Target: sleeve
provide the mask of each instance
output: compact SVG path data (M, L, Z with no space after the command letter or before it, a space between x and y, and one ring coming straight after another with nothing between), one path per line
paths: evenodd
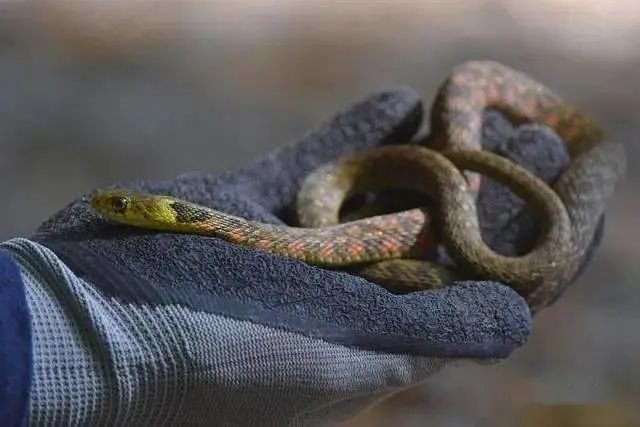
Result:
M18 266L6 252L0 250L0 419L5 426L15 426L26 425L28 403L32 369L32 350L30 317L23 284Z

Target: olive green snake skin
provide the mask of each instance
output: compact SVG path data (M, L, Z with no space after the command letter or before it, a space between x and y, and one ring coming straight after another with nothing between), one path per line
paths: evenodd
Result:
M119 189L100 193L91 200L98 213L114 221L138 227L211 236L325 267L345 268L384 286L404 290L436 287L460 278L493 280L508 284L524 296L534 311L548 304L576 274L591 244L598 222L624 171L625 163L623 145L606 140L602 131L592 120L566 103L549 89L524 74L498 63L489 61L470 61L457 66L440 87L432 108L431 123L432 149L417 144L384 146L346 157L319 169L307 177L299 193L297 203L299 227L258 223L168 196L139 194ZM481 149L480 142L483 110L496 108L516 123L534 121L550 126L564 141L572 158L570 166L551 187L515 163ZM482 241L475 202L481 173L503 183L531 205L540 221L540 236L530 253L509 258L495 252ZM435 203L431 210L415 209L339 223L339 210L345 199L356 193L373 190L408 188L423 192ZM417 258L426 241L442 243L456 263L455 271Z

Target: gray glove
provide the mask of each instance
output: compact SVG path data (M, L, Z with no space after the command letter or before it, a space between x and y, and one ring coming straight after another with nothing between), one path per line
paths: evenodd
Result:
M495 282L464 282L440 290L398 295L346 273L329 271L213 238L146 231L109 223L96 215L84 195L54 216L30 240L14 239L1 245L20 266L32 317L34 361L30 402L30 421L35 424L150 425L318 425L347 419L380 399L425 380L448 363L459 358L494 360L504 358L525 342L532 323L526 302L512 289ZM412 90L402 89L375 94L341 112L297 144L281 148L248 167L216 176L198 173L182 175L171 181L127 183L119 186L177 196L233 214L268 223L289 222L292 203L302 178L320 165L343 155L387 143L406 143L419 128L423 111L418 97ZM484 133L485 147L514 158L547 181L553 181L569 162L562 142L549 129L529 124L515 129L497 113L487 113ZM479 198L481 223L486 241L501 253L523 252L535 241L535 224L518 199L499 185L485 179Z

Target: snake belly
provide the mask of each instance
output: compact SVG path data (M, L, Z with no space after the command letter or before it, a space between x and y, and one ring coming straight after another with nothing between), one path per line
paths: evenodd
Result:
M457 66L441 86L432 109L431 121L433 149L415 145L383 146L342 159L306 180L298 197L298 211L303 228L258 223L168 196L138 194L125 190L113 190L99 194L91 200L94 208L105 217L120 223L151 229L215 236L241 245L260 249L320 266L344 268L360 264L379 277L375 281L391 286L428 288L448 283L458 275L423 261L412 260L428 240L436 238L442 241L464 277L494 280L510 285L527 299L532 309L536 310L552 301L578 270L594 234L599 219L624 169L624 153L620 144L604 141L602 132L596 124L541 84L515 70L491 61L472 61ZM570 167L551 188L517 164L492 153L481 151L480 136L482 112L487 108L496 108L516 122L535 121L551 127L564 139L572 158ZM509 257L495 253L481 239L475 204L475 193L479 185L479 174L487 175L507 185L534 208L541 222L541 235L533 249L524 256ZM345 198L363 188L412 188L426 193L436 204L431 211L416 209L339 224L337 214ZM467 180L459 170L472 171ZM379 174L380 169L393 173Z

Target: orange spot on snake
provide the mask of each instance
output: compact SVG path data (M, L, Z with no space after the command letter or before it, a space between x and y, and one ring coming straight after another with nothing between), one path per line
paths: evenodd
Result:
M495 84L489 84L486 88L485 95L485 99L488 105L489 104L493 104L498 102L500 97L500 92Z
M263 240L259 240L255 243L257 248L264 249L268 249L272 247L274 243L273 241L262 239Z
M554 112L549 112L542 120L545 125L549 127L554 128L558 125L559 121L559 116Z
M382 247L391 253L393 253L397 252L402 248L402 244L396 239L392 237L388 237L387 239L382 241L381 243L381 247Z
M522 113L529 118L531 118L535 117L537 109L537 103L535 99L533 98L526 98L522 105Z
M355 257L359 256L360 255L364 252L365 248L359 243L354 243L349 247L347 251L350 256Z
M298 240L296 240L288 244L287 247L287 251L293 255L298 256L299 256L303 255L305 251L304 248L305 248L304 243Z
M514 89L510 87L508 88L507 88L504 94L504 100L507 104L508 105L512 105L516 102L515 101L516 98Z
M329 258L334 252L334 246L332 242L330 242L323 245L320 250L319 253L320 256Z
M243 232L239 230L233 230L229 231L229 239L235 242L243 242L245 238L245 236Z

